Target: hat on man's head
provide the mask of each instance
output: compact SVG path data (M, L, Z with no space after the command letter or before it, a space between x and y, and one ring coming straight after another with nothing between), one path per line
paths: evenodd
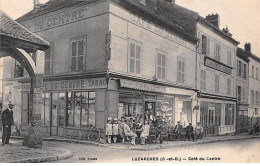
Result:
M177 123L180 123L180 121L177 121Z
M112 121L112 117L108 117L108 121Z
M114 121L118 121L118 118L114 118Z

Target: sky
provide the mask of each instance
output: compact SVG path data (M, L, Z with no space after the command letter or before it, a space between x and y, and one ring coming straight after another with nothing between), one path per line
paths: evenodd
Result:
M197 12L203 17L207 16L208 14L217 13L220 15L220 29L228 27L231 34L233 34L233 38L240 42L239 47L244 48L244 44L247 42L251 42L252 53L259 57L260 57L260 0L176 0L177 4ZM7 14L14 19L18 18L33 8L33 0L0 0L0 8ZM47 2L49 0L40 0L41 3Z

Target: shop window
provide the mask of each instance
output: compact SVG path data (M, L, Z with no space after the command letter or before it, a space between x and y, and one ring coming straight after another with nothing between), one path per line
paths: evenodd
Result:
M230 50L228 50L227 53L227 65L232 66L231 64L232 62L231 63L232 55L232 54Z
M54 42L50 42L50 48L49 46L48 50L45 51L45 59L44 70L44 74L46 75L53 74L53 70L54 64L53 65L54 59Z
M186 64L185 60L179 57L178 57L177 72L178 72L177 77L177 82L180 83L184 83L185 81Z
M219 93L219 75L215 75L215 93Z
M206 91L206 71L205 70L201 70L200 77L201 75L201 90Z
M51 94L49 93L45 93L43 94L44 96L44 107L43 112L41 116L42 120L42 124L45 125L50 125L50 114L51 110L50 112L51 108Z
M159 52L157 53L157 57L156 72L157 73L156 76L159 80L160 79L165 80L166 78L166 54L164 53Z
M218 61L220 61L220 58L221 54L220 56L221 49L221 45L218 43L216 43L215 46L215 59Z
M80 126L84 127L89 126L95 126L95 109L96 97L96 93L94 92L68 92L67 119L66 126L80 127Z
M139 44L135 42L131 41L130 43L129 41L129 72L132 73L137 74L141 74L141 67L142 63L141 65L142 60L141 53L141 44Z
M227 80L227 95L231 95L231 79L229 77Z
M65 93L53 93L52 96L52 125L55 126L64 126L65 120Z
M175 125L173 124L174 112L174 98L170 96L158 96L156 104L156 114L157 118L161 118L162 119L168 124ZM187 119L186 121L188 121Z
M85 61L86 43L86 35L85 37L81 37L73 39L70 40L71 59L70 67L71 71L72 72L76 72L85 70Z
M225 107L225 125L234 125L234 105L228 104L226 104Z
M213 108L209 107L208 114L208 119L209 117L208 122L210 124L214 124L214 120L215 108Z

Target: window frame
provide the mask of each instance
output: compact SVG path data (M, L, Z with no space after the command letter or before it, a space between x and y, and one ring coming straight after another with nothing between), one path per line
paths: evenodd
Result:
M129 74L137 75L140 76L142 75L143 65L143 44L141 42L131 39L129 39L128 42L128 57L127 61L128 65L128 70L127 70ZM140 48L140 73L136 73L136 61L139 59L136 59L136 46L137 44ZM131 57L131 43L135 45L135 58ZM131 72L131 59L134 59L134 72Z
M167 65L168 53L159 49L156 49L156 62L155 67L156 65L155 69L156 73L156 78L159 80L167 80ZM162 56L165 56L165 66L163 67L164 66L160 65L162 66L158 65L158 57L159 55L157 54L161 54L161 64L162 64L162 58L163 60ZM158 78L158 67L162 68L161 69L161 78ZM163 74L162 70L163 68L165 69L165 77L164 79L162 78Z
M175 82L183 84L186 82L186 60L185 59L181 57L177 57L177 81ZM184 70L185 71L179 71L179 62L181 62L181 69L183 68ZM181 81L179 78L179 72L182 76L183 73L183 80L181 77ZM183 66L184 63L184 68L182 66Z
M227 95L231 95L231 86L232 82L230 78L227 78Z
M214 56L215 60L220 61L221 61L221 44L218 42L216 42L215 45L215 51L213 52L215 52Z
M201 70L200 73L200 79L201 81L200 88L202 91L206 91L206 71L205 70Z
M49 75L54 74L54 64L55 60L54 53L54 42L48 42L50 43L50 47L46 50L45 54L44 65L44 75ZM50 72L46 73L46 62L49 62L50 64L49 71ZM50 53L49 54L49 58L50 59L46 60L46 52Z
M253 78L254 78L254 65L252 65L252 69L251 73Z
M86 70L86 64L87 48L87 35L85 35L83 36L72 38L69 40L70 54L70 55L69 72L71 73L78 72L82 72ZM79 60L77 59L81 56L78 55L78 46L80 41L83 41L83 56L82 54L83 60L83 64L82 68L84 69L80 70L79 71L79 66L78 64ZM72 71L72 61L73 55L72 57L73 52L72 54L73 49L72 48L72 43L75 42L77 43L76 50L76 64L75 69L76 67L75 71Z
M215 75L215 93L220 93L219 89L219 85L220 81L219 83L220 79L220 76L216 74ZM218 80L218 81L217 82L217 80Z
M258 68L256 68L256 77L254 78L258 79Z
M227 51L227 64L228 66L232 66L232 52L229 48Z

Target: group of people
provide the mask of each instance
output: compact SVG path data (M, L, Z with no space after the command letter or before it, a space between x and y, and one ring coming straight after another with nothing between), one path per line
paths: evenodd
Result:
M199 137L203 137L202 136L204 132L204 130L200 122L198 122L195 128L195 131L194 128L192 125L192 123L188 123L190 124L186 127L186 133L185 133L186 135L184 136L187 136L194 141L195 137L195 135ZM182 124L181 126L180 121L178 121L177 124L174 129L174 133L176 133L175 141L176 140L181 136L181 133L183 129Z
M124 117L121 117L121 119L119 121L118 118L114 118L114 120L112 120L112 117L109 117L106 126L106 131L107 141L109 144L112 143L112 139L113 137L113 142L116 143L119 136L121 139L123 143L125 140L125 138L131 138L131 144L134 145L135 145L136 139L137 137L141 138L141 143L142 145L145 144L145 139L149 136L150 126L147 121L146 120L143 124L143 120L142 117L138 118L137 123L136 123L134 119L128 119Z

